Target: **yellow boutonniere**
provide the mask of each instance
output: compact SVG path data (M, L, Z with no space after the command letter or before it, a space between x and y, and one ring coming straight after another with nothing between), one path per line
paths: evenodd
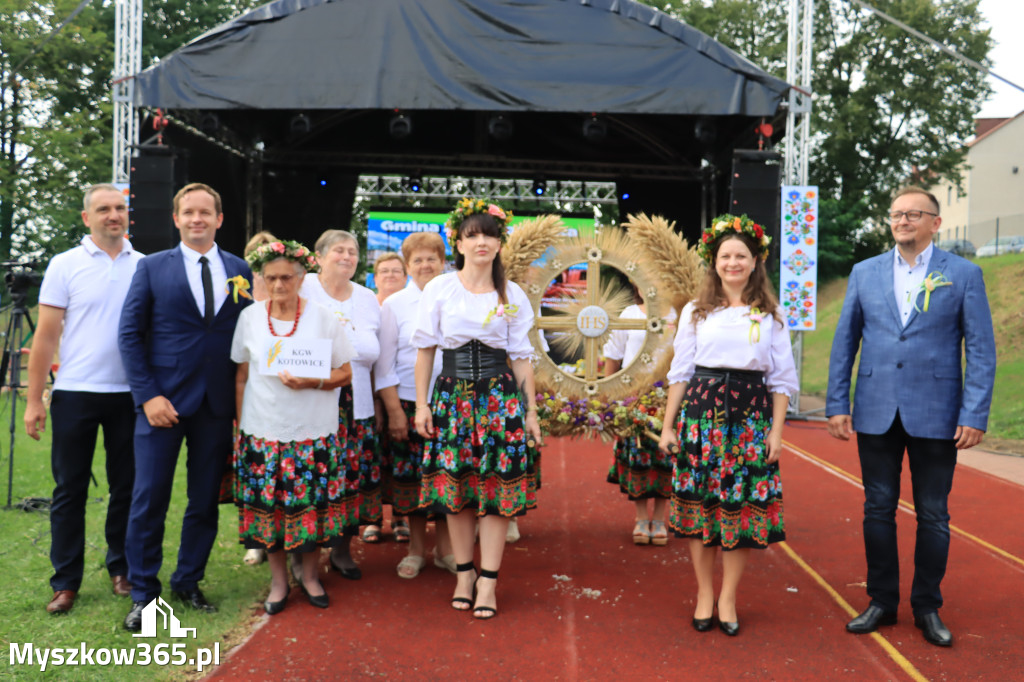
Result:
M752 321L748 335L749 342L753 345L760 341L760 323L764 320L769 317L769 315L760 311L757 307L753 307L747 317Z
M917 291L911 294L914 298L914 308L919 312L928 312L930 301L930 294L937 288L952 285L952 282L941 273L936 271L927 275ZM923 309L918 307L916 302L917 296L922 290L924 293L924 302Z
M250 299L253 297L248 292L250 285L249 281L242 275L237 275L227 280L228 285L226 292L232 295L234 301L237 305L240 294L243 298Z
M519 310L519 306L510 304L499 304L488 313L482 325L484 327L495 317L501 317L514 318L517 314Z

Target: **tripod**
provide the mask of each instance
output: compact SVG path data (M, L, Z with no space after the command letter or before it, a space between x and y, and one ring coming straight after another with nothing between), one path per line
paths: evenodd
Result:
M9 387L10 409L10 430L7 502L6 508L10 510L12 502L14 452L17 416L17 406L18 392L21 386L21 348L24 342L24 333L23 322L27 322L29 328L34 335L35 327L25 303L27 298L27 292L11 289L10 314L5 334L2 358L0 362L0 377L3 381L2 386Z

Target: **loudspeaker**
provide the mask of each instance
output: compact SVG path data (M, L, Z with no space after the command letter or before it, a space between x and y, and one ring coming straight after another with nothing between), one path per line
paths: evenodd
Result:
M764 227L772 240L771 250L776 253L779 235L780 215L781 162L782 158L779 153L759 150L735 150L733 155L730 191L730 213L737 216L745 214Z
M133 248L145 255L174 247L178 241L178 233L173 222L173 201L175 182L175 156L171 153L144 153L132 160L130 182L130 232Z

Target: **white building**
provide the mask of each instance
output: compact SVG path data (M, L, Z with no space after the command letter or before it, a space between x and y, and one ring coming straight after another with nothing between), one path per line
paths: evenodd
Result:
M1014 117L1006 119L977 119L977 136L969 144L962 193L951 183L942 180L931 188L939 200L943 221L937 239L967 239L978 248L995 237L997 229L1000 236L1024 235L1024 111Z

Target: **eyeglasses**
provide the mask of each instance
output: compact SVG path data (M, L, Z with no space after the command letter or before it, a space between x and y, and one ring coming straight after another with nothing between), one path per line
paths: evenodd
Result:
M915 210L911 210L909 211L893 211L888 214L890 221L894 224L898 223L904 216L909 222L914 223L920 221L923 215L939 216L939 214L927 211Z

